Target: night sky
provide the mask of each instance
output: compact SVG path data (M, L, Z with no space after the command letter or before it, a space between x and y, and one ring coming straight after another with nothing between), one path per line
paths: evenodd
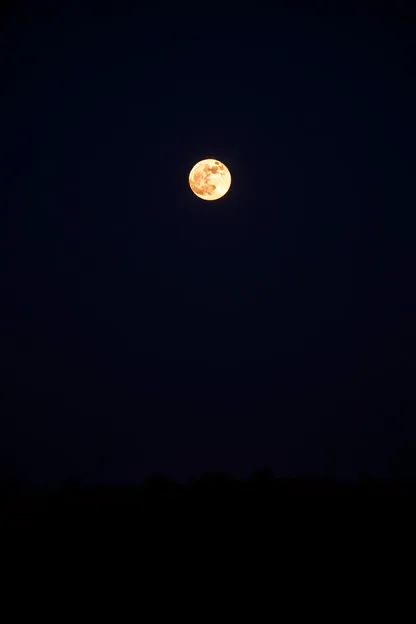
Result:
M29 9L13 2L2 12L0 58L2 92L1 137L1 364L0 472L31 485L135 483L156 472L183 481L207 471L223 471L243 478L264 467L279 476L334 477L338 479L388 478L411 468L416 441L414 372L415 350L415 81L413 16L374 2L358 11L314 9L293 2L271 14L258 10L229 14L223 9L195 5L194 13L131 9L119 2L114 9ZM188 174L194 163L208 156L223 161L232 173L230 193L217 202L200 201L189 189Z

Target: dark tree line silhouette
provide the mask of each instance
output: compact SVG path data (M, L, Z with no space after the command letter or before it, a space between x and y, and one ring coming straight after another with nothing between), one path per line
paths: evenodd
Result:
M3 514L36 512L57 515L71 513L73 514L115 509L132 513L137 512L141 517L198 509L223 510L244 509L252 507L276 510L283 505L286 499L295 497L337 497L358 499L385 496L414 496L416 492L416 480L411 472L407 471L393 480L384 482L367 479L354 483L343 483L330 480L318 480L303 478L276 478L269 470L257 471L247 480L236 479L225 473L202 473L199 478L185 483L178 483L162 475L151 476L143 484L135 486L91 486L71 485L50 491L25 491L16 484L7 480L0 481L0 506ZM404 465L408 469L409 457Z

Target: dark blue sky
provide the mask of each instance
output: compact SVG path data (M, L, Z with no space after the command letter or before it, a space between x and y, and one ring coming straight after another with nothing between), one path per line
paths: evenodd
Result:
M161 10L105 9L8 10L3 19L1 57L5 108L1 117L2 155L2 387L1 444L3 471L31 483L96 482L132 482L156 471L182 480L205 470L220 470L243 476L266 465L279 474L356 478L361 475L390 476L415 447L414 400L414 170L415 106L411 14L386 11L380 2L356 12L281 8L274 14L206 16L203 6L191 14L165 15ZM193 164L206 156L221 159L232 172L232 188L219 202L202 202L189 191L188 175Z

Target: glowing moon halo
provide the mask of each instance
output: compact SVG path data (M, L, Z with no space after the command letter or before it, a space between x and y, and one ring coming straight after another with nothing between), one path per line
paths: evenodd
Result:
M231 177L230 172L226 166L218 160L212 159L204 159L194 165L189 175L189 184L192 191L200 198L206 200L217 200L227 193L231 184Z

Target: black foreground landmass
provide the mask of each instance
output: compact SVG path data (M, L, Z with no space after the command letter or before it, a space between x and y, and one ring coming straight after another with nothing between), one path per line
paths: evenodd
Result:
M78 515L106 511L138 513L143 519L156 513L171 513L194 510L248 510L255 508L279 509L288 498L345 498L362 500L380 497L413 497L416 493L416 481L395 481L385 482L368 480L355 483L342 483L334 481L293 478L280 479L259 471L247 480L234 479L225 474L202 474L198 480L192 480L184 484L178 483L162 476L151 477L141 486L102 486L92 487L72 485L52 490L24 491L15 486L5 485L1 488L1 497L0 508L3 515L49 514L56 516L71 514Z

